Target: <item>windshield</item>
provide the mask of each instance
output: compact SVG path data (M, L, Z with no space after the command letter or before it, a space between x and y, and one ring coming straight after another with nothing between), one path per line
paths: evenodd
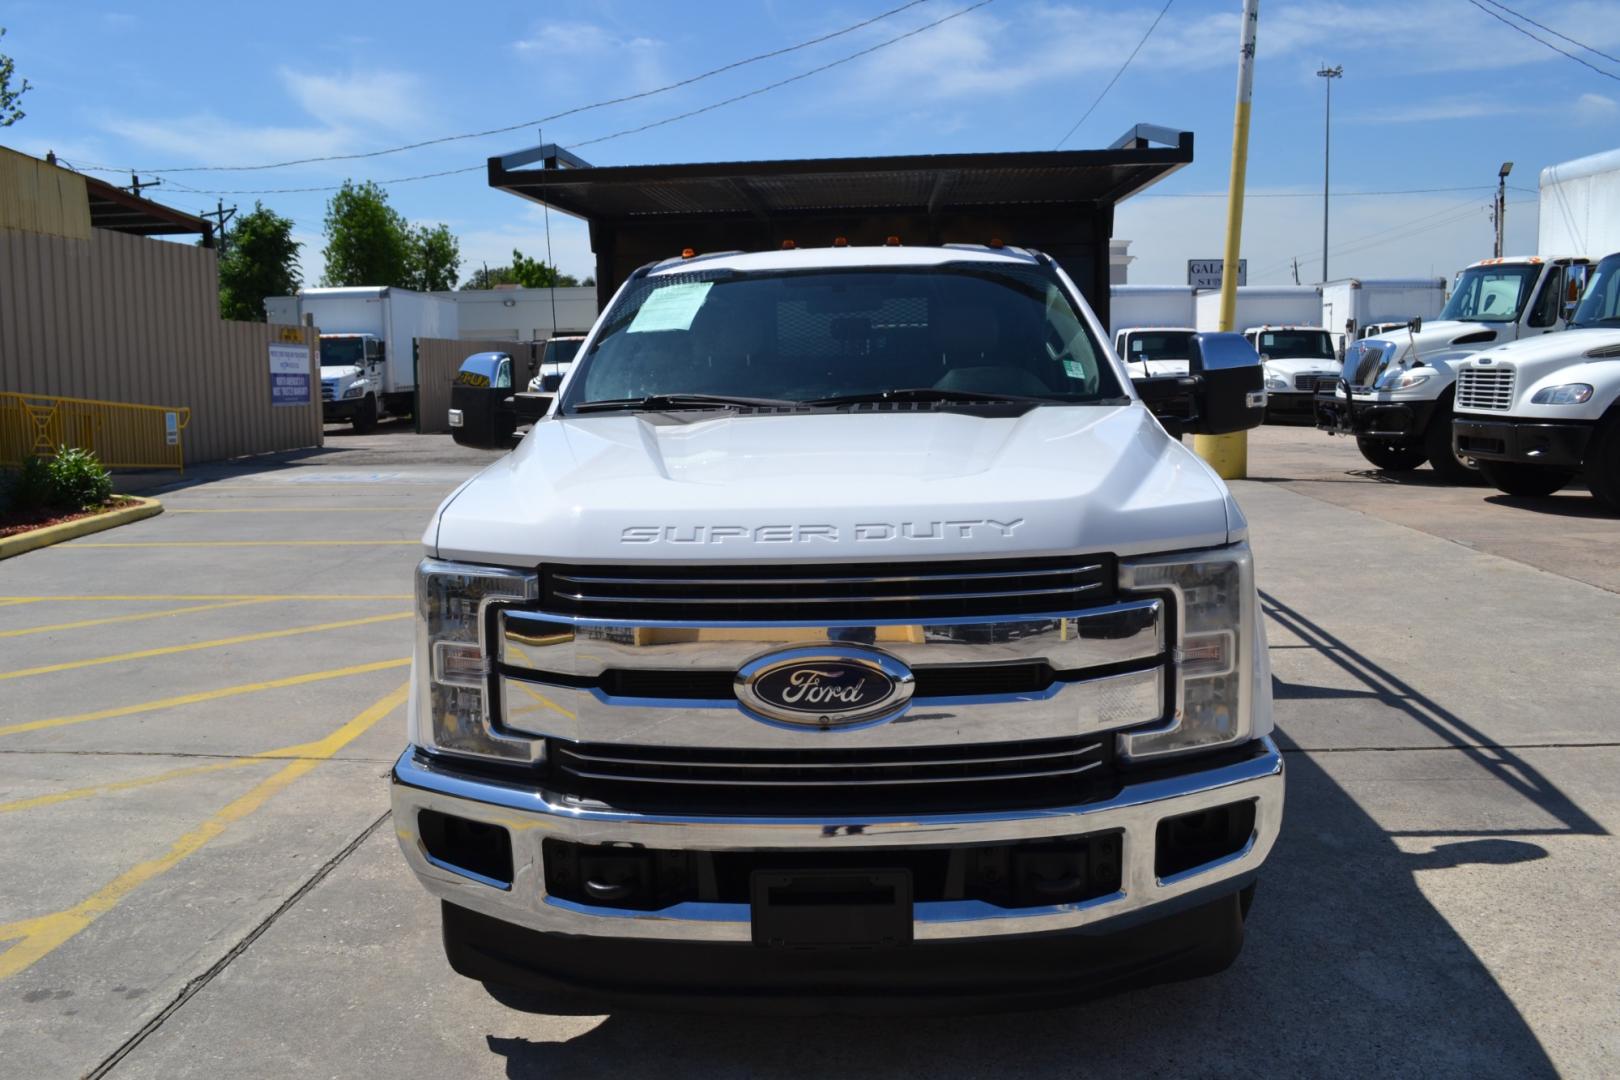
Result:
M1620 325L1620 255L1611 255L1599 262L1593 273L1581 300L1570 323L1570 327L1593 327L1609 325Z
M1459 277L1451 297L1440 316L1441 320L1495 322L1513 322L1517 320L1529 298L1541 269L1539 265L1498 265L1466 269Z
M569 384L564 411L593 402L624 401L629 408L644 397L696 394L789 403L923 389L960 401L983 394L1079 403L1121 398L1122 390L1080 314L1049 271L1037 266L960 263L926 267L743 273L721 270L656 275L633 282L604 317L600 331Z
M1128 333L1127 355L1123 359L1133 361L1185 360L1190 359L1190 345L1193 333L1189 331L1132 331Z
M1273 359L1315 359L1336 360L1337 356L1331 337L1325 330L1265 330L1257 333L1255 343L1257 351L1265 357Z
M359 366L364 362L364 340L358 336L340 337L332 337L322 336L320 340L320 362L322 366Z
M571 339L552 339L547 341L543 349L542 364L569 364L574 360L583 342L581 337Z

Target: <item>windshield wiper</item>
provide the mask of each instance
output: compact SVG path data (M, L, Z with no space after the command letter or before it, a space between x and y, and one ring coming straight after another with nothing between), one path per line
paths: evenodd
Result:
M568 412L576 413L617 410L656 410L755 407L788 407L798 405L794 400L716 395L693 393L669 393L648 395L636 398L607 399L583 402L572 405Z
M932 387L912 387L850 394L807 400L799 403L806 406L832 406L854 404L909 401L914 402L993 402L1048 403L1061 401L1056 398L987 392L944 389Z

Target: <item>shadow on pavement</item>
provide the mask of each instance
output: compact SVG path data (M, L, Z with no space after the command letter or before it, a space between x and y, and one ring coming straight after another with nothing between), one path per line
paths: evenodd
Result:
M1495 505L1552 516L1588 519L1612 519L1619 515L1606 508L1583 489L1573 484L1555 495L1542 497L1523 497L1500 494L1487 496L1484 501Z
M1262 877L1243 955L1230 970L1213 978L1133 992L1069 1009L978 1018L755 1017L613 1014L571 1040L546 1041L488 1036L487 1044L513 1078L652 1075L676 1077L861 1076L946 1078L1038 1075L1099 1077L1202 1076L1423 1075L1533 1077L1557 1075L1542 1046L1494 977L1419 888L1414 875L1468 866L1507 866L1547 857L1539 844L1499 838L1462 839L1408 854L1309 754L1289 753L1286 826ZM1275 599L1265 596L1268 613L1354 674L1367 689L1349 694L1381 697L1476 759L1490 774L1557 818L1566 833L1602 834L1598 825L1513 752L1492 747L1468 724ZM1279 719L1328 695L1286 683L1279 695Z

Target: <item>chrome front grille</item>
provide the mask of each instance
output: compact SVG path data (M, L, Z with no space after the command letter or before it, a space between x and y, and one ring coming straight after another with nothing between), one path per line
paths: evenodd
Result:
M327 402L335 400L335 383L323 382L321 390L322 394L322 401Z
M1312 372L1295 375L1293 382L1295 390L1314 393L1320 380L1324 378L1337 378L1330 372Z
M1507 411L1512 406L1515 375L1513 367L1494 367L1489 368L1463 367L1458 371L1455 403L1458 408L1484 410Z
M834 788L840 808L875 810L900 806L913 809L936 800L950 806L1036 804L1057 788L1065 800L1103 795L1113 782L1112 738L1092 736L942 746L780 750L689 748L548 741L547 760L557 786L579 797L622 807L673 799L729 809L770 808L824 801Z
M1108 555L891 564L795 564L767 566L683 564L671 565L543 565L541 607L554 614L615 620L878 620L964 618L1062 611L1112 601L1116 591L1116 561ZM936 521L929 526L942 536L957 524Z

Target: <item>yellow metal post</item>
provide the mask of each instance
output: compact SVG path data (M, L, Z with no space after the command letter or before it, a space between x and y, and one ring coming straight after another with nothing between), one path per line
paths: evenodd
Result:
M1237 281L1242 223L1259 0L1244 0L1229 191L1227 230L1225 240L1219 323L1219 331L1234 331ZM1222 435L1195 435L1193 448L1225 479L1245 478L1247 472L1247 432Z

